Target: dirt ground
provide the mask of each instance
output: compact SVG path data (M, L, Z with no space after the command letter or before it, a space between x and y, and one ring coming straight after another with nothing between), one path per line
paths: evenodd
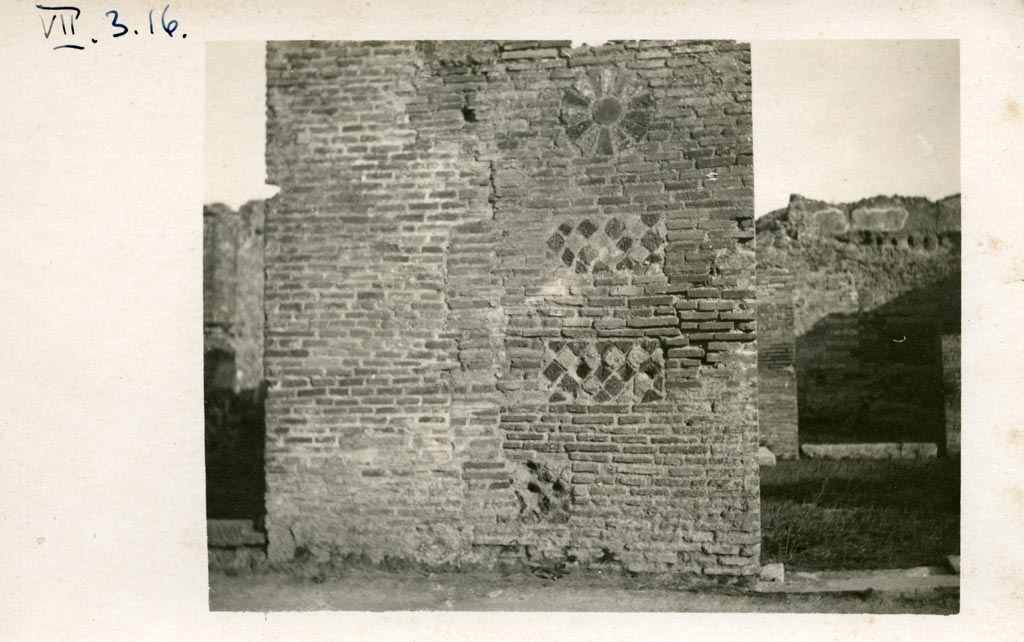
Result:
M339 577L305 577L291 573L266 573L232 577L218 572L210 573L210 607L211 611L536 611L559 612L584 611L626 612L775 612L814 613L909 613L950 614L958 612L958 592L932 592L911 597L885 593L766 594L740 588L714 587L678 589L649 585L628 578L568 577L553 581L528 575L428 574L352 570Z
M835 461L802 459L794 461L780 461L777 466L761 468L762 563L783 562L788 570L894 569L942 564L947 556L960 553L960 460L910 461L875 461L869 460Z

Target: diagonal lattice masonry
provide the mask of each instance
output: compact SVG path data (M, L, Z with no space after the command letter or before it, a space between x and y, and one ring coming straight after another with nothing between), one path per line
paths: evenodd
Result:
M636 274L661 274L664 260L664 246L667 233L662 215L655 213L647 213L641 216L598 216L584 218L578 221L568 218L561 220L546 242L550 255L557 259L564 267L581 274L589 273L598 274L614 272L622 272Z
M655 402L664 399L663 356L660 342L656 340L636 341L599 341L592 342L551 340L545 346L545 360L547 364L541 374L554 391L549 400L553 402L572 401L582 398L590 398L597 402Z

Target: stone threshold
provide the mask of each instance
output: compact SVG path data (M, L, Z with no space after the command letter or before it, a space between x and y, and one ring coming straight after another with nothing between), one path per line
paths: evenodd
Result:
M803 444L800 448L801 457L812 459L843 460L849 459L908 460L928 460L938 458L938 447L936 443L914 442L887 442L885 443L850 443L828 444Z
M939 566L929 566L904 569L889 569L846 571L787 572L785 582L758 582L754 588L758 593L891 593L906 597L920 597L937 592L959 589L959 575L948 568Z

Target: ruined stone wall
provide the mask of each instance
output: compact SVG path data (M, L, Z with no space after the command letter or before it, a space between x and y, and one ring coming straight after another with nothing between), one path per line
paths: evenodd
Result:
M263 400L263 370L264 316L263 308L264 204L254 201L242 206L237 212L219 204L204 207L204 405L207 515L213 518L238 518L257 519L263 514L263 446L265 439Z
M878 197L850 204L830 204L795 196L787 208L758 219L758 271L763 277L781 269L793 275L793 321L800 441L808 442L875 441L944 441L943 377L940 335L959 334L960 304L960 197L951 197L935 203L920 198ZM776 333L771 316L762 318L762 333ZM762 383L774 376L766 360L759 371Z
M263 302L263 236L264 206L262 202L253 201L244 205L236 212L221 204L208 205L203 208L204 240L204 351L221 350L234 356L235 370L224 384L235 391L257 388L263 377L263 335L264 325Z
M620 564L634 570L748 577L757 567L759 547L749 49L730 42L634 42L571 50L567 42L347 43L268 43L268 176L282 190L271 202L267 217L268 531L271 558L286 559L300 546L321 558L349 555L405 559L435 565L514 560Z

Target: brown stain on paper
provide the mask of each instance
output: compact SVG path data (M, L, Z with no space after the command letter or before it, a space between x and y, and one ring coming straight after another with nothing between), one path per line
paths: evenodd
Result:
M1014 99L1008 99L1005 104L1004 112L1008 119L1015 122L1020 120L1021 114L1021 107L1019 102Z
M977 246L983 250L981 251L996 253L1000 252L1003 247L1003 243L1001 239L994 237L990 237L985 241L978 241Z
M1014 504L1024 512L1024 489L1017 485L1013 485L1007 491L1009 497Z
M1007 439L1008 445L1018 447L1024 446L1024 430L1017 426L1009 428Z
M199 550L203 550L203 545L194 538L191 533L190 530L186 529L180 541L181 546L186 549Z

